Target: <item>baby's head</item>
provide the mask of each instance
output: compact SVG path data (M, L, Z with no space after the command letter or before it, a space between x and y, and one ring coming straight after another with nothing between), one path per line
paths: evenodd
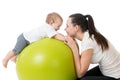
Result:
M49 13L46 18L46 23L47 23L55 28L55 30L59 30L60 26L62 25L63 21L62 17L57 13L53 12L54 13Z

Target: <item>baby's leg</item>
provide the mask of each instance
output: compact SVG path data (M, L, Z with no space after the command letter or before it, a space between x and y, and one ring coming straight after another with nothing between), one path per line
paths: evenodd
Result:
M15 56L11 58L11 62L12 61L16 63L17 56Z
M11 60L15 62L16 62L17 54L18 56L20 52L29 44L30 44L29 41L27 41L24 37L22 33L17 39L17 42L13 50L16 56L14 56Z
M3 60L3 65L6 69L7 67L8 62L12 57L16 56L15 55L13 51L9 51L8 53Z
M3 66L7 68L7 67L8 62L11 58L14 62L16 62L16 58L14 56L18 55L29 43L24 37L22 33L17 39L16 45L15 46L13 50L9 52L3 60ZM13 58L14 59L12 59L12 58Z

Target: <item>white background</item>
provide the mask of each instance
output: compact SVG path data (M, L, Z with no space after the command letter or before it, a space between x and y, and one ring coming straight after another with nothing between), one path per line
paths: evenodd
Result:
M14 63L10 61L8 65L8 67L6 70L2 65L2 61L3 57L7 54L7 52L13 48L16 42L17 36L21 33L25 31L27 31L39 26L40 24L44 22L47 14L51 12L57 12L63 17L64 21L64 22L61 28L60 32L66 35L64 29L66 26L66 21L69 15L74 13L91 14L93 17L95 24L96 28L108 39L111 41L118 51L120 51L120 35L119 37L120 31L119 29L120 25L120 5L119 0L0 0L0 80L18 80L17 77L16 73L15 64Z

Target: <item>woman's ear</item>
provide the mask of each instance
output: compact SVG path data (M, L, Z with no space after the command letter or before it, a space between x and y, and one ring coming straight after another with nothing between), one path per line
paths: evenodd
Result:
M80 28L80 26L76 25L75 28L75 29L77 32Z

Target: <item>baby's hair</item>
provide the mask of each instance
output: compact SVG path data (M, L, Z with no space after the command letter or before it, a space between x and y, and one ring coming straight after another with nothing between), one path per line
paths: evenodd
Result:
M49 13L46 18L46 23L50 23L51 19L52 20L55 22L59 21L60 23L60 21L63 22L63 21L62 17L57 13L53 12L51 13Z

